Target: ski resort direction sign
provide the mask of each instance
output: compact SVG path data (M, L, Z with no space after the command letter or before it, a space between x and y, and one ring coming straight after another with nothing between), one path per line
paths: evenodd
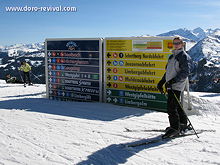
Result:
M157 84L160 80L165 72L165 68L167 63L168 57L171 53L173 47L172 42L173 38L169 37L134 37L130 38L105 38L104 43L104 102L110 103L124 105L156 110L161 111L166 111L166 99L164 95L160 94L157 88Z
M51 99L61 100L66 101L72 101L76 100L81 101L102 101L102 75L102 39L98 38L88 39L46 39L45 44L46 64L46 75L47 93L47 97Z

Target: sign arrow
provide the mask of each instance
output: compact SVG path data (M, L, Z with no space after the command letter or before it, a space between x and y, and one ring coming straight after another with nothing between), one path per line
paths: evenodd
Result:
M111 55L109 52L107 55L108 58L112 56Z
M112 91L111 93L111 90L107 90L107 94L110 95L111 95Z
M51 71L52 66L50 65L48 67Z
M113 100L116 104L118 102L117 98L114 98Z
M107 77L108 80L111 80L111 76L109 74Z
M109 83L106 85L110 88L111 87L111 83Z
M111 71L110 67L109 69L108 67L107 72L110 73Z
M108 96L107 101L110 102L111 100L110 96L109 98Z
M109 61L107 61L107 65L110 65L112 63Z

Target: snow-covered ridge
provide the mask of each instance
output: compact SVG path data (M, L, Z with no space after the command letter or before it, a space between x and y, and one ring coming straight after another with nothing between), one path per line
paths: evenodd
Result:
M179 28L181 29L174 30L164 33L157 35L160 36L173 36L178 35L183 37L187 39L192 41L196 42L200 39L193 33L192 32L192 31L185 28Z
M204 58L208 61L207 66L211 66L220 67L220 35L217 34L219 33L214 33L216 34L211 35L200 41L192 48L191 49L189 52L194 61L199 61L203 59Z
M181 36L185 38L185 41L189 42L189 41L193 42L197 42L207 37L208 36L213 34L220 30L219 28L213 29L207 29L205 30L199 27L197 28L196 28L192 30L191 30L184 28L180 28L176 30L174 30L164 33L157 35L160 36L173 36L177 35Z
M40 51L44 50L44 43L35 43L31 44L16 44L8 46L0 46L0 51L3 52L7 52L9 57L13 57L18 56L22 54L27 54L27 53L31 54L31 53Z

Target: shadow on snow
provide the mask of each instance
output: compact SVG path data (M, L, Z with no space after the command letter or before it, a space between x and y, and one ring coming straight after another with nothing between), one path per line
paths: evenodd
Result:
M0 108L3 109L10 109L8 110L14 109L30 111L58 115L87 119L92 120L110 121L122 118L127 118L135 116L141 116L147 113L150 113L154 111L152 111L141 109L139 109L114 105L102 103L86 102L67 102L61 101L51 100L44 98L23 98L19 99L15 99L0 101ZM33 95L32 93L31 96Z
M150 149L160 146L167 143L170 140L163 140L152 144L144 145L136 147L131 148L127 148L126 145L129 145L143 142L155 140L161 137L161 136L162 135L147 139L142 139L134 142L122 144L114 144L102 149L95 152L89 156L88 156L87 160L82 161L76 165L115 165L122 164L128 161L126 160L139 152L143 150ZM148 163L147 158L146 156L146 162L144 163Z

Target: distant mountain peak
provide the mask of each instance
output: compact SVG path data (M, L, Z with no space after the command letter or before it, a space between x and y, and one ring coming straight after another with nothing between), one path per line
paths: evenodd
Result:
M198 41L201 39L199 38L198 38L196 34L195 34L191 31L186 28L181 28L174 30L164 33L157 35L160 36L174 36L178 35L184 37L186 40L190 41L190 40L194 41Z
M220 29L216 28L217 29L207 29L205 30L200 27L198 27L192 30L190 30L186 28L181 28L174 30L164 33L157 35L160 36L173 36L178 35L184 37L186 41L190 41L191 40L197 42L216 32L218 33L215 34L219 34L218 30L219 31Z
M220 31L216 31L216 33L212 33L214 34L208 36L202 40L198 42L195 46L190 49L189 53L193 59L193 60L197 62L204 58L209 61L209 63L213 64L213 66L215 66L220 65L220 40L219 35L220 37Z
M193 31L203 31L205 30L200 27L196 27L198 28L193 29Z
M200 40L204 39L207 35L203 29L199 27L194 29L193 28L192 33L197 36L199 40Z

